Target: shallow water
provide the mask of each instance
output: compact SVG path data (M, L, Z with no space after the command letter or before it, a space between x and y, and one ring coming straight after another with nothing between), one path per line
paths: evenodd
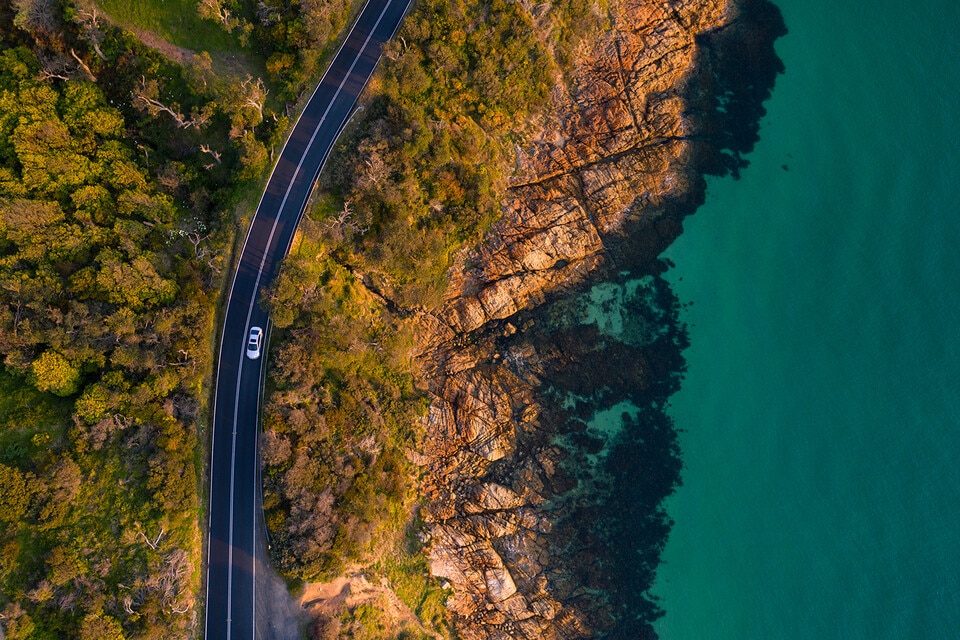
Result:
M666 254L677 266L667 274L682 302L693 302L681 315L690 327L687 376L672 402L685 462L684 485L668 505L676 522L654 590L667 614L656 627L664 640L758 638L955 638L960 627L960 401L960 132L960 46L953 32L960 24L960 4L949 2L839 4L818 0L780 0L789 33L776 47L787 68L770 99L759 142L740 181L721 179L710 183L706 205L685 222L686 232Z

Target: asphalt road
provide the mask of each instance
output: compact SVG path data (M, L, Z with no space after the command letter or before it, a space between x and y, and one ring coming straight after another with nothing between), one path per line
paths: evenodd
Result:
M256 568L254 546L258 531L259 486L257 443L261 383L267 351L256 361L244 356L250 326L268 327L268 316L259 305L260 293L271 284L290 245L313 185L320 170L379 59L383 43L394 35L411 0L369 0L299 119L276 164L247 235L227 303L219 356L211 448L207 583L205 639L254 640L256 627L255 586Z

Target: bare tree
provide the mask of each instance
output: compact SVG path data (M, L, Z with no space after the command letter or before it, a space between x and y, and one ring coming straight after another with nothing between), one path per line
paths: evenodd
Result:
M149 547L155 551L157 550L160 541L165 532L165 527L161 526L160 530L156 538L152 541L144 534L142 530L137 532L139 536L143 538L143 539Z
M183 549L174 549L164 559L164 566L157 581L157 588L160 593L162 605L172 613L184 614L191 608L192 604L188 599L184 599L184 579L190 572L192 568L189 556Z
M379 184L381 180L386 177L387 170L387 166L382 156L378 153L372 153L364 162L368 170L365 175L368 180L374 184Z
M184 235L193 246L195 251L195 257L200 258L204 257L208 250L204 248L202 249L200 245L211 236L210 234L202 235L197 231L184 232Z
M44 82L55 79L66 81L72 79L72 74L74 67L70 60L60 55L55 54L49 55L42 54L38 56L41 68L38 74L38 79Z
M91 45L101 60L106 60L105 56L102 52L99 45L103 42L104 36L101 23L102 17L97 6L93 0L75 0L74 22L80 26L82 35Z
M217 165L221 164L221 153L217 151L213 150L206 144L200 144L200 151L204 153L209 154L215 160ZM213 164L208 167L212 168Z
M188 350L180 349L178 351L178 359L174 362L168 362L166 366L177 367L191 367L195 373L197 364L197 363ZM174 415L173 406L173 401L168 399L170 406L169 414Z
M348 198L344 203L342 210L336 216L329 219L325 224L326 228L332 231L337 231L341 232L347 228L361 235L369 231L369 227L360 226L353 217L352 203Z
M262 120L264 103L268 92L262 79L258 77L254 83L252 76L247 75L247 79L241 83L241 88L243 93L244 101L243 106L255 109L259 115L260 120Z
M231 83L221 96L221 104L231 117L231 128L229 134L231 138L237 140L243 138L245 134L263 121L263 109L268 91L262 79L247 75L246 79L238 83Z
M182 184L182 180L180 175L175 166L167 164L161 167L158 172L157 177L158 182L166 189L171 192L179 189Z
M400 54L400 46L397 40L391 40L383 45L382 51L382 55L393 61L399 60Z
M70 55L73 60L55 52L43 52L38 55L41 68L37 75L38 79L45 82L55 79L66 81L75 79L81 75L88 80L95 82L96 78L89 66L76 54L75 50L71 48Z
M192 113L190 117L185 116L180 112L178 103L165 104L159 100L159 84L153 79L147 81L143 76L140 85L134 93L133 100L133 105L155 116L161 113L165 113L172 117L180 128L201 127L209 122L211 115L207 110Z
M536 2L533 0L521 0L520 5L529 16L540 26L539 22L547 15L552 7L551 2Z
M363 163L362 169L357 172L356 181L358 187L362 189L368 189L374 186L379 186L386 181L389 175L389 165L384 156L388 151L388 145L384 138L377 134L374 139L364 140L358 147Z
M258 22L263 26L268 27L280 21L280 16L278 10L275 8L266 4L263 0L259 0L257 7L257 16ZM300 7L303 7L302 2Z
M200 18L219 22L230 31L235 26L231 20L232 16L230 10L224 7L221 0L200 0L197 7L198 14Z
M43 33L48 34L55 33L58 29L57 11L54 0L13 0L12 4L15 11L14 24L32 35Z
M97 78L93 73L88 65L77 55L75 51L71 47L70 53L88 80L92 82L96 82Z

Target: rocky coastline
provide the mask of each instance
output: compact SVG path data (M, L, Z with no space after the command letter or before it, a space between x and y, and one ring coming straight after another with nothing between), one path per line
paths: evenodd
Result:
M678 302L660 275L666 267L658 256L682 231L682 220L704 201L707 175L736 174L757 138L762 106L782 68L772 43L786 32L779 11L766 0L623 0L609 3L610 26L582 57L571 79L555 90L550 117L527 147L518 151L516 170L497 221L482 243L459 257L440 311L422 315L418 349L419 383L431 400L425 427L427 446L415 456L424 470L426 548L432 574L449 582L454 593L448 602L459 637L467 640L520 638L655 638L651 623L661 613L649 591L671 523L662 503L680 482L681 456L665 404L681 382L686 335L678 317ZM600 305L617 322L599 322L590 310Z

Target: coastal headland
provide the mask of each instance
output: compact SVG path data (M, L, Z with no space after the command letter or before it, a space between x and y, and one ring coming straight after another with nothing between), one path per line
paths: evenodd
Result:
M588 45L569 81L554 88L550 119L518 154L516 170L502 204L502 215L479 245L461 255L439 311L421 315L420 384L428 392L427 447L418 461L427 470L425 524L430 570L453 585L452 609L460 638L654 638L650 622L661 613L648 591L671 523L661 504L680 482L681 456L665 403L682 379L685 333L677 318L678 302L659 275L665 267L657 257L682 231L682 219L704 202L706 175L736 174L757 138L763 102L782 68L772 43L786 31L778 10L768 2L754 0L610 3L611 26ZM594 307L625 321L599 322Z

